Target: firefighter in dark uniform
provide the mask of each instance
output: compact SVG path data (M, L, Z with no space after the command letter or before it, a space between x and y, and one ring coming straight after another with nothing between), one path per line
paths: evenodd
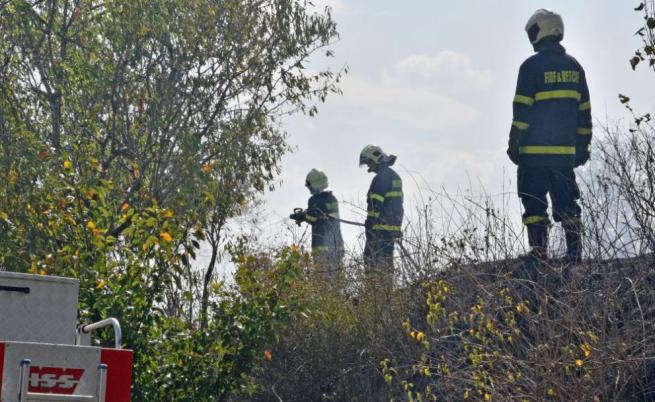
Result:
M327 276L333 278L336 271L341 268L344 251L339 219L339 211L338 202L332 191L328 189L328 179L324 172L313 168L307 175L305 185L312 194L308 201L307 209L290 217L298 222L304 221L310 224L312 228L312 252L314 259L328 275Z
M573 168L586 164L590 156L589 149L592 131L590 97L583 68L560 44L564 31L562 19L559 15L549 10L542 9L535 12L528 22L525 29L536 53L525 61L520 67L516 92L513 102L513 119L507 152L510 158L518 167L518 192L524 208L523 222L527 229L529 242L532 249L529 256L539 259L545 258L547 254L549 220L546 195L550 195L554 220L561 223L565 232L567 249L565 259L571 263L579 262L582 256L581 233L581 209L577 202L580 196Z
M396 240L401 237L401 228L403 216L403 200L402 181L398 174L391 168L397 157L393 155L386 155L378 145L368 145L361 151L359 160L360 166L368 165L368 172L374 172L375 176L372 181L367 196L367 217L365 224L366 243L364 253L365 264L367 272L388 273L393 271L393 262L394 244Z

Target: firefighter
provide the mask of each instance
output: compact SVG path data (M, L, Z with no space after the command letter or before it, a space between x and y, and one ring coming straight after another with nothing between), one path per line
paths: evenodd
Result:
M579 263L582 254L581 237L581 209L577 201L580 195L573 168L586 164L589 158L592 129L590 98L583 67L560 44L563 38L564 28L561 16L551 10L539 9L531 16L525 28L536 53L525 61L520 67L516 92L513 102L513 121L510 132L507 153L512 162L518 165L517 183L519 195L524 209L523 222L527 229L530 248L529 258L544 259L547 253L549 221L546 195L550 194L554 222L561 222L565 232L567 249L565 259L569 263Z
M311 193L306 210L296 212L290 216L299 224L304 221L312 226L312 253L316 262L320 264L330 278L341 267L343 256L343 241L340 228L338 201L328 188L328 179L325 173L313 168L306 176L305 185Z
M394 241L401 237L401 227L403 216L403 200L402 181L398 174L391 168L396 159L396 155L386 155L378 145L366 145L361 152L359 159L360 167L366 165L369 172L375 173L367 195L367 216L365 224L366 243L364 253L365 265L368 273L390 273L393 269Z

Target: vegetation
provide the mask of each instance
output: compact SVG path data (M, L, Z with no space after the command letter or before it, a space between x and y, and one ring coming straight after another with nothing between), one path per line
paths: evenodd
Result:
M274 253L254 253L247 239L225 237L225 225L270 185L287 145L277 120L281 114L298 111L315 114L314 102L337 90L339 75L326 70L314 74L303 68L307 58L337 37L330 13L314 14L296 0L108 0L101 3L84 0L0 1L0 266L6 270L77 277L81 282L81 321L117 316L123 322L125 346L135 350L134 401L230 401L509 400L655 400L655 294L654 290L655 130L650 115L635 114L630 127L597 127L593 163L584 175L585 262L570 268L554 257L542 265L530 265L516 259L524 235L497 200L432 195L430 204L423 206L420 221L408 223L396 267L396 290L384 294L372 278L364 278L358 258L351 258L336 282L327 282L308 254L294 245ZM636 9L646 17L639 33L644 42L630 63L634 69L644 61L653 67L653 2L647 0ZM237 267L233 285L215 280L219 249L227 245ZM207 266L198 268L193 262L202 241L213 251ZM447 211L451 230L444 230L436 224L435 211ZM555 254L561 239L553 238ZM628 96L619 98L631 109Z
M277 311L285 306L281 295L291 270L271 271L270 286L262 290L251 283L263 278L243 274L233 290L221 288L214 278L217 252L224 224L271 184L287 146L277 120L281 114L299 111L315 114L315 103L335 91L339 75L328 71L310 72L303 67L309 56L325 48L337 35L329 12L308 12L304 3L293 0L152 0L144 1L122 0L0 0L0 226L0 266L11 271L71 276L81 279L81 320L86 321L112 316L120 317L124 327L126 346L136 350L134 401L221 400L230 392L243 386L242 377L283 314ZM215 252L206 268L200 272L191 265L201 241L208 241ZM243 272L251 268L246 256L240 256L237 239L233 239ZM287 256L270 265L284 267Z

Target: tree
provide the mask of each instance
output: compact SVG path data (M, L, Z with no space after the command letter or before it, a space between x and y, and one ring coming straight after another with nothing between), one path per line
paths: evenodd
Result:
M311 55L326 48L338 33L328 10L320 14L309 11L305 2L294 0L31 0L0 0L0 268L20 272L36 272L78 277L81 282L81 319L97 319L110 314L119 315L126 326L126 342L138 352L134 368L141 380L156 358L148 355L151 338L180 320L187 337L194 333L201 316L204 328L212 328L210 304L214 265L210 264L203 276L204 297L195 293L197 276L191 264L201 240L219 239L223 225L268 186L279 170L280 156L288 150L278 117L293 112L317 113L315 103L336 90L340 74L327 70L313 73L304 67ZM147 398L149 384L135 386L136 398Z

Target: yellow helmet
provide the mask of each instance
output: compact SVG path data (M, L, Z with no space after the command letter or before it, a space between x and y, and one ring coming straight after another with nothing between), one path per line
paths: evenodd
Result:
M370 161L378 164L387 156L379 146L373 144L369 144L364 147L360 153L359 159L359 163L360 167L364 165Z
M564 30L564 26L563 21L560 15L548 9L539 9L531 16L526 25L525 29L528 35L530 42L535 45L545 38L552 36L559 40L563 40Z
M307 175L306 178L305 186L309 189L312 194L320 192L324 190L328 187L328 179L326 175L323 171L315 169L311 169Z

